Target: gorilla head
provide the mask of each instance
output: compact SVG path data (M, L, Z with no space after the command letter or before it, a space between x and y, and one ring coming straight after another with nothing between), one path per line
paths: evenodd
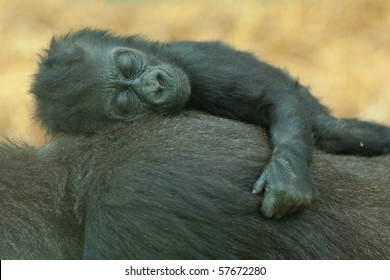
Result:
M147 51L159 45L147 44L142 44L142 40L135 36L123 38L110 36L104 31L83 30L77 33L66 35L58 39L53 37L50 47L42 57L31 90L37 100L37 117L51 134L61 131L82 131L93 132L113 120L127 120L142 116L145 112L152 111L160 113L170 113L179 111L187 101L190 94L190 88L188 79L185 73L173 64L165 62L162 55L158 58ZM136 48L140 43L143 51ZM133 44L134 48L125 47Z

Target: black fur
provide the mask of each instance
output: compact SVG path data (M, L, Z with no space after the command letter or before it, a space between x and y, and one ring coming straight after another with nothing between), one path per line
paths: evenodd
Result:
M147 117L137 122L126 125L119 124L103 129L94 136L78 135L65 135L58 137L39 149L4 142L0 148L0 259L60 259L65 258L114 259L390 259L390 253L390 156L367 158L338 156L315 152L312 167L315 197L312 206L299 214L277 221L264 219L259 216L260 204L256 196L250 194L248 186L254 183L271 156L271 151L264 130L248 125L197 113L187 113L171 118Z
M273 154L253 188L254 194L265 191L261 212L267 217L279 218L309 204L312 198L312 183L309 167L311 162L313 142L327 152L374 156L390 152L390 128L377 124L348 119L340 120L331 117L323 106L309 93L308 89L289 76L286 72L262 62L249 53L237 51L219 42L176 41L164 43L148 41L136 36L118 37L103 31L85 29L52 40L50 47L42 57L31 90L37 101L37 117L50 132L94 132L113 121L130 121L151 111L163 114L179 112L183 107L202 110L214 114L266 127L270 135Z

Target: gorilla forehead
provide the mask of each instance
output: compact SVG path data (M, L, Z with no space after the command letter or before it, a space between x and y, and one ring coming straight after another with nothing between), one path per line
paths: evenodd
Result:
M63 48L68 49L73 47L76 45L83 48L91 48L95 47L101 50L107 48L109 49L113 47L126 47L131 46L131 48L136 49L149 54L157 54L161 55L161 48L164 44L160 42L156 42L150 41L146 39L139 35L121 36L114 35L107 31L103 30L95 30L86 28L74 33L70 32L62 36L57 37L53 37L49 48L58 51L58 48Z
M133 36L125 37L115 36L104 30L98 30L84 29L74 33L71 32L59 37L53 37L51 43L50 48L65 47L69 47L74 45L75 43L81 46L91 46L91 45L103 47L108 46L123 46L127 45L129 40Z
M32 86L32 91L37 97L52 100L61 100L66 96L67 100L72 97L77 98L84 94L88 93L90 89L94 90L97 88L101 89L112 85L112 70L114 67L112 52L118 49L122 49L131 50L150 62L160 61L153 54L158 45L153 43L146 45L140 42L139 36L128 36L126 37L114 36L107 31L84 29L75 33L69 33L59 37L53 37L49 48L44 51L39 64L39 71L35 74ZM111 72L111 75L107 75L107 70Z
M36 72L32 86L32 92L39 98L52 101L65 99L69 101L75 98L77 99L91 91L104 87L102 83L104 80L104 67L108 64L106 55L98 56L104 52L104 48L99 50L96 46L92 50L76 44L71 47L50 47L41 58L39 66L39 71Z

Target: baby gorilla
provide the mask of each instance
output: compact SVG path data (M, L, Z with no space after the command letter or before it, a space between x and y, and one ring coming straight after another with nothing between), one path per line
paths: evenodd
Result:
M253 193L264 193L261 210L263 215L270 218L279 218L311 204L313 184L309 170L314 143L327 152L374 156L390 152L390 128L382 125L351 119L334 119L328 112L309 92L307 88L301 85L282 70L266 64L248 53L235 50L219 42L174 41L165 43L148 41L137 36L116 37L105 31L85 29L52 39L50 47L41 58L31 89L36 98L37 110L36 116L50 133L65 132L94 132L114 121L132 121L148 113L171 114L184 109L198 109L217 115L266 127L269 132L273 154L253 188Z

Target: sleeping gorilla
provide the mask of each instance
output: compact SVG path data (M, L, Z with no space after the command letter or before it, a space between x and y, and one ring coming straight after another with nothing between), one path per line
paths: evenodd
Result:
M309 171L312 155L313 134L315 143L327 152L373 156L390 152L390 127L351 119L334 119L305 88L283 71L264 63L248 53L237 51L219 42L204 42L176 41L165 43L146 41L136 36L116 37L104 31L85 29L52 40L50 47L42 58L31 89L37 100L37 117L50 133L65 132L94 132L114 121L130 121L141 118L147 112L166 114L176 113L184 108L198 109L214 114L266 127L270 135L273 154L254 186L253 193L264 193L261 210L262 214L267 217L280 218L310 204L312 197L312 179Z
M94 135L62 135L39 149L3 143L0 147L0 259L68 259L72 258L107 259L390 259L390 175L389 171L390 156L363 158L329 155L315 151L312 167L315 188L313 205L298 215L277 221L264 219L258 216L259 200L248 191L248 187L255 182L258 174L269 160L271 153L264 130L248 125L199 113L188 112L169 118L150 116L130 124L115 124L103 129Z

